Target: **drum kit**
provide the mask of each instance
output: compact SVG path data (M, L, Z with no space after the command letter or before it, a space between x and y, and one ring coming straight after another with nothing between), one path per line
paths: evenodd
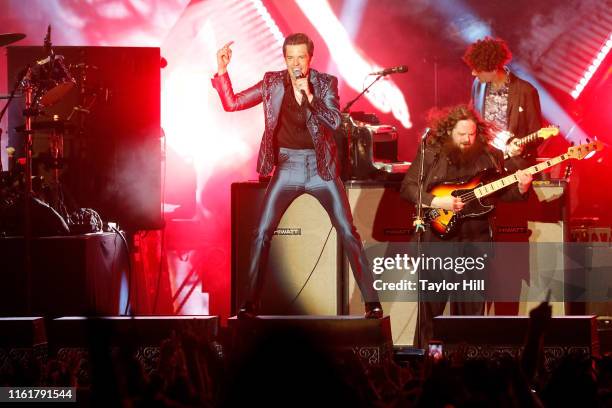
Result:
M63 100L73 89L79 89L79 95L85 95L85 63L67 67L63 56L55 54L51 42L51 26L49 26L44 42L45 57L29 64L20 71L15 85L9 95L0 95L0 99L7 99L6 103L0 112L0 122L10 104L18 97L24 100L24 124L15 128L17 135L21 135L23 143L23 158L19 158L15 148L9 146L6 150L8 155L8 169L4 172L0 160L0 235L45 235L56 235L58 231L56 222L51 231L45 232L44 226L36 225L38 218L33 212L42 205L47 206L49 211L54 213L54 217L69 221L70 216L64 202L60 173L64 165L64 133L77 131L79 126L71 122L72 114L64 120L56 115L49 116L48 109ZM42 155L47 157L46 165L51 171L50 180L43 180L40 176L33 176L33 140L35 133L43 133L47 135L48 152ZM25 34L17 33L0 34L0 48L12 44L25 38ZM85 101L80 100L79 106L73 108L73 112L89 113L91 104L84 109ZM14 219L15 214L21 211L24 216L21 223ZM0 128L0 146L2 133ZM65 233L69 233L66 227Z

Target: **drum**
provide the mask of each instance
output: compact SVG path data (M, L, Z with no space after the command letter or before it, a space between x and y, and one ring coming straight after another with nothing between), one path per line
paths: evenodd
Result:
M34 237L57 236L64 236L70 234L70 229L60 214L47 204L35 197L31 197L31 210L32 234ZM3 200L0 204L0 236L24 236L24 198L20 196L10 202Z
M34 102L43 107L50 107L59 101L71 90L76 86L76 82L65 65L63 56L59 55L53 55L36 62L29 74L25 77L26 84L32 86L34 93Z

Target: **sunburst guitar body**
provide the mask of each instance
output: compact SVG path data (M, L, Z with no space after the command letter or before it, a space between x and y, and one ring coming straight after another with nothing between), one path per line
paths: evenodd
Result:
M430 193L437 197L453 196L460 197L465 204L463 210L457 213L452 211L439 208L430 208L425 211L425 217L436 234L442 238L446 238L453 233L458 223L462 218L471 217L477 217L485 214L493 210L494 206L486 204L479 199L468 199L474 195L474 189L482 187L487 173L483 173L471 178L460 179L442 183L431 189Z

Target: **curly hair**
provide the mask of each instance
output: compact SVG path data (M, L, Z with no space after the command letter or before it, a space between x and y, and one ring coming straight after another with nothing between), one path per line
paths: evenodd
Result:
M501 39L495 39L490 37L486 37L477 41L468 47L463 57L464 62L473 70L486 72L495 71L503 68L511 59L512 55L505 41Z
M477 125L477 138L484 144L488 144L494 137L489 124L483 120L474 109L464 104L453 106L441 109L434 109L429 112L428 117L429 126L432 130L432 135L428 140L428 144L433 145L443 145L451 139L452 132L458 122L462 120L471 120Z

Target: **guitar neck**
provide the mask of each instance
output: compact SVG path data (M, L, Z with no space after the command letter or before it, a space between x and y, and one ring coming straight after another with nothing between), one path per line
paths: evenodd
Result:
M530 143L537 139L539 131L538 131L531 133L526 136L522 137L523 138L518 139L516 143L520 146L522 146Z
M516 174L512 174L482 186L474 189L474 193L477 198L485 197L511 185L518 182L518 178ZM532 175L536 174L556 165L570 158L568 154L566 153L550 159L546 161L524 169L523 171Z

